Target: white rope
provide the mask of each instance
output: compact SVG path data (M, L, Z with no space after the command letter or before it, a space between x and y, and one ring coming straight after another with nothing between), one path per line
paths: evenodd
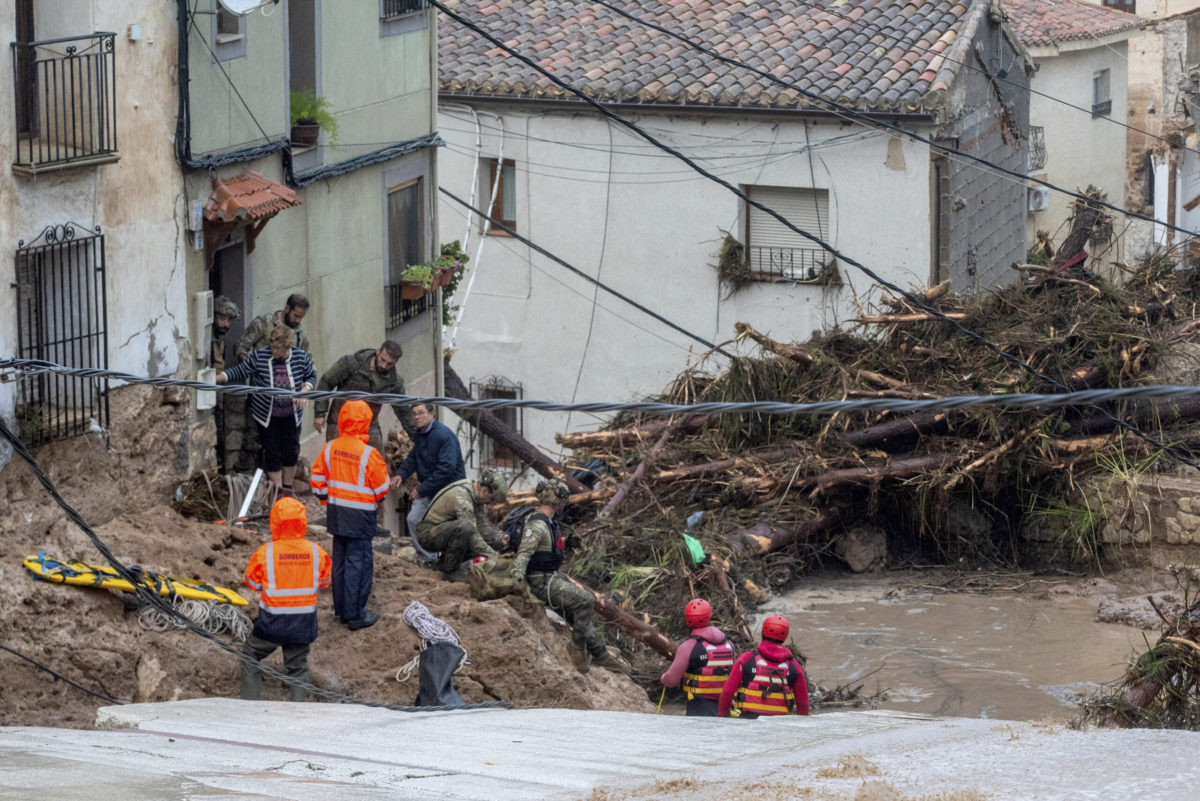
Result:
M462 649L461 642L456 632L451 626L435 616L419 601L414 601L407 606L402 614L402 620L415 630L421 638L421 651L426 650L430 644L440 642L448 642ZM405 683L419 666L420 653L397 670L396 681ZM463 647L464 656L459 665L455 670L456 673L469 663Z
M164 611L149 605L142 607L138 614L139 624L151 631L164 632L174 628L186 628L184 617L206 632L215 635L225 631L229 632L232 639L243 643L251 628L251 621L246 614L233 605L174 596L172 600L173 607L182 617L171 617Z

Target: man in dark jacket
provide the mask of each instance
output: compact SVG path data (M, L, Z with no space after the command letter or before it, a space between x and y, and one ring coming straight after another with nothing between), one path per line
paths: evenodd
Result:
M419 486L408 494L413 503L405 521L412 543L418 554L428 560L434 556L419 545L416 528L425 515L434 496L442 489L452 483L466 478L465 465L458 439L449 428L435 419L436 407L429 403L416 403L412 408L416 431L412 450L401 464L392 480L392 488L399 488L410 475L416 474L420 481Z
M358 391L383 394L405 394L405 383L397 374L396 365L403 353L401 345L389 339L376 349L364 349L342 357L319 378L318 391ZM336 424L327 425L327 419L337 420L342 401L317 400L314 407L314 427L318 432L325 431L327 441L338 436ZM368 402L373 415L368 441L376 449L382 450L383 440L379 419L380 403ZM414 437L416 430L409 405L396 403L391 405L396 417L410 437Z

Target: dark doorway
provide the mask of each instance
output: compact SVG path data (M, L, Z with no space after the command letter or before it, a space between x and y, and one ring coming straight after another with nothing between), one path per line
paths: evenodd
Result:
M30 45L35 41L35 32L33 0L16 0L15 19L15 29L16 109L18 136L23 139L34 138L38 135L39 124L37 102L36 50Z
M235 363L234 352L241 335L249 321L252 288L250 278L245 269L245 249L242 240L227 245L216 252L213 266L209 274L209 284L214 296L223 295L237 304L241 313L239 317L233 321L226 337L226 364L231 366ZM232 235L237 236L240 231Z

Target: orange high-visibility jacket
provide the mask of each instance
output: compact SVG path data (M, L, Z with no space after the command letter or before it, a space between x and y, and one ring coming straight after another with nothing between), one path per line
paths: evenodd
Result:
M370 538L376 534L376 508L388 492L389 480L386 464L377 450L366 444L372 416L368 403L353 400L345 403L339 412L338 429L341 435L324 446L311 471L310 484L314 494L328 510L327 527L332 535L357 538Z
M330 586L332 565L329 555L318 545L304 539L307 527L307 519L303 504L294 498L284 498L276 502L271 512L272 541L258 548L251 558L244 572L245 585L260 592L259 614L254 627L255 635L275 643L302 643L315 641L317 630L316 617L318 588Z

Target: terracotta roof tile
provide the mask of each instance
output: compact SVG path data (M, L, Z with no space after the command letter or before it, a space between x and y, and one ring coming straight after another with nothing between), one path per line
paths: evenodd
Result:
M282 210L300 205L302 201L293 189L273 181L254 171L246 171L238 175L225 179L214 179L212 192L204 207L204 215L207 220L226 222L236 220L255 221L272 216Z
M704 46L799 85L825 99L851 103L860 109L919 110L939 100L930 96L952 84L965 56L935 57L949 50L970 19L987 14L990 0L816 0L802 4L789 0L609 0L639 17L700 41ZM798 92L719 63L671 38L584 0L444 0L447 6L594 97L618 102L687 103L753 107L795 107L807 102ZM443 91L468 94L571 98L571 94L486 42L473 32L448 18L438 25L440 87Z
M1134 15L1109 9L1080 0L1003 0L1003 6L1021 42L1026 45L1050 45L1060 42L1084 40L1123 32L1137 27L1142 21Z

